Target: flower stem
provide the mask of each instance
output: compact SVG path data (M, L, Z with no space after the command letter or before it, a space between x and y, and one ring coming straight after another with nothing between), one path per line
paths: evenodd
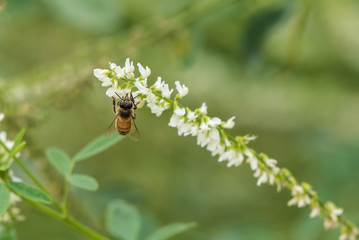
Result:
M55 219L64 223L70 226L76 230L77 231L95 240L109 240L109 239L99 234L83 224L73 217L69 215L64 215L46 206L30 200L26 199L22 197L22 199L30 204L42 212L50 216Z

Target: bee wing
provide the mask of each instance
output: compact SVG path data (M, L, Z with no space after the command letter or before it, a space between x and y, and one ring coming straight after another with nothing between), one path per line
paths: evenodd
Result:
M108 127L106 133L106 135L110 135L114 133L115 132L115 128L114 125L116 121L115 121L117 117L117 115Z
M139 140L140 134L135 122L133 118L132 119L132 125L131 130L129 134L129 136L132 140L137 141Z

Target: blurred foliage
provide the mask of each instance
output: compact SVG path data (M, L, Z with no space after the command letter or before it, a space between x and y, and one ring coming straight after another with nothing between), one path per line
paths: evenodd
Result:
M111 99L107 98L92 74L94 67L106 67L109 61L121 64L127 56L152 69L151 82L159 75L169 83L179 79L189 87L191 93L182 102L190 107L198 107L204 101L208 103L210 115L227 119L234 115L237 123L231 134L238 135L251 133L259 136L252 147L280 161L278 165L287 167L301 180L310 182L324 200L329 199L343 207L347 216L355 222L359 222L357 207L359 196L357 189L358 176L359 104L359 31L359 3L353 0L335 1L234 0L188 1L150 0L146 1L82 0L70 1L29 0L21 1L0 1L0 110L6 113L5 126L14 133L23 127L27 128L28 165L44 178L53 177L55 173L44 159L44 148L57 146L72 154L91 139L105 132L113 117ZM169 114L157 119L146 108L137 110L137 124L142 135L139 143L126 139L108 151L92 158L78 169L98 178L100 184L99 193L96 197L80 190L73 190L76 197L70 199L70 207L94 229L102 229L106 202L120 198L136 205L146 217L148 226L157 226L176 221L184 222L197 221L199 226L176 239L337 239L339 231L322 231L321 222L308 218L309 210L285 207L290 195L286 192L279 193L267 186L257 187L248 167L228 168L211 157L205 150L195 146L195 139L178 137L175 130L168 128ZM18 224L19 239L80 239L77 234L31 209L26 209L27 221ZM55 194L61 192L56 178L46 186ZM33 227L46 223L47 229Z

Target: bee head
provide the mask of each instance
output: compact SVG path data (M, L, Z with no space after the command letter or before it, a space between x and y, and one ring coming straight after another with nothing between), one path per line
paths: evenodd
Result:
M118 104L121 108L128 109L132 108L132 102L130 100L124 99L126 100L123 100L119 102L118 103Z

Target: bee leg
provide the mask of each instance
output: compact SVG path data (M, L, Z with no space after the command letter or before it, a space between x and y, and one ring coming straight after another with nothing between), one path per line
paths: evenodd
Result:
M134 111L132 117L134 119L136 119L136 113Z
M115 108L116 104L116 101L114 97L112 97L113 101L113 110L115 114L116 112L116 106Z

